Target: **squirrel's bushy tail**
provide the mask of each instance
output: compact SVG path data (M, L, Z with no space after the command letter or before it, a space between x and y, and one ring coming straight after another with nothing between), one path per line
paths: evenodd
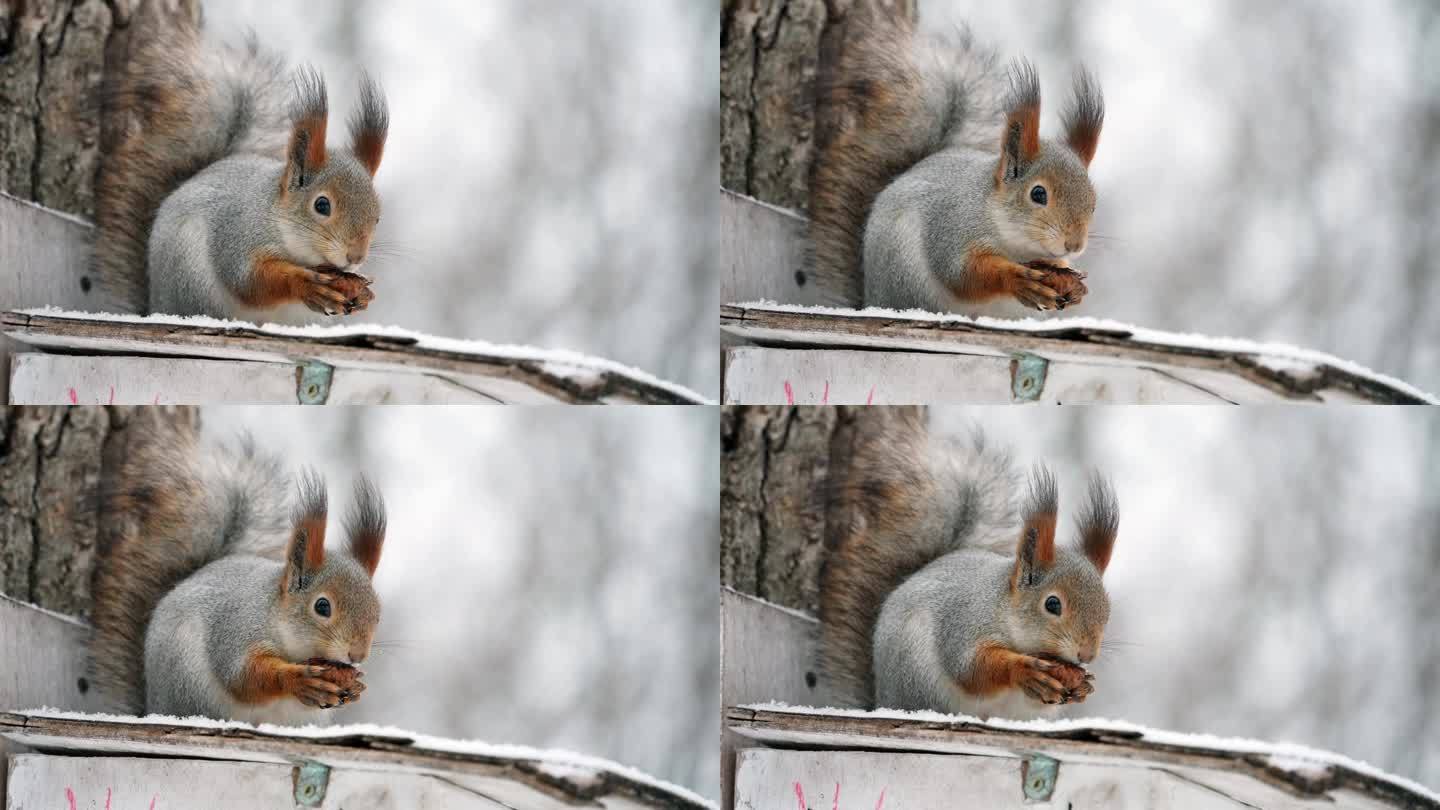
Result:
M873 631L885 598L910 576L944 554L965 547L992 545L991 537L1005 532L1013 544L1018 523L1015 494L1020 482L1007 453L989 443L977 428L969 437L930 438L922 410L899 409L857 431L847 469L831 486L828 502L827 552L820 576L820 627L818 663L830 700L837 705L871 709L874 700Z
M968 29L959 27L940 33L919 32L910 19L878 13L871 2L857 2L850 14L851 31L833 63L826 65L817 81L816 154L810 177L810 270L820 289L838 305L860 306L863 288L861 265L863 230L873 201L890 182L930 154L957 145L997 152L1003 128L1006 78L994 52L975 43Z
M100 489L101 531L92 583L93 594L91 652L92 674L98 687L125 711L140 714L144 709L144 649L146 628L157 603L183 579L206 564L228 553L251 553L280 559L284 545L272 545L274 538L286 537L291 499L290 480L278 458L259 454L247 436L233 446L202 444L194 412L164 412L159 408L137 408L127 427L117 466L105 470Z
M250 151L282 157L288 132L288 81L283 61L261 50L252 34L241 48L203 43L199 0L150 0L137 4L124 39L107 57L107 75L102 90L101 162L96 189L96 239L91 268L107 308L139 313L148 311L146 256L150 230L162 200L204 167L228 155Z

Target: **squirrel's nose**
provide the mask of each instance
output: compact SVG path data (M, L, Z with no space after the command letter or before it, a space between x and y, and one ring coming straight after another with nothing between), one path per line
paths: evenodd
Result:
M1083 251L1085 245L1085 241L1084 237L1066 239L1065 248L1068 253L1075 254Z
M357 650L353 649L348 652L349 663L357 665L364 661L368 654L368 648Z
M358 250L350 248L347 252L347 262L352 266L360 264L365 260L367 251L363 248Z

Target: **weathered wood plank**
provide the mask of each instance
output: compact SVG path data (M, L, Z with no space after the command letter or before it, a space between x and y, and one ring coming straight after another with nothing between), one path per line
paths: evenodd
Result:
M570 804L590 802L622 807L669 808L688 810L706 807L705 803L687 792L641 778L600 760L576 761L477 750L447 741L394 734L357 733L338 726L324 736L260 732L236 723L222 728L174 723L126 723L0 712L0 736L43 752L90 756L100 755L164 757L174 759L221 759L232 762L290 765L300 761L315 761L337 770L435 775L455 782L459 778L503 781L524 789L526 795L538 794ZM517 808L535 805L512 802ZM403 801L394 806L413 806Z
M255 361L187 358L69 355L22 352L15 355L11 391L13 404L108 404L121 405L235 403L295 404L302 401L320 404L314 394L302 400L298 365ZM332 369L328 392L323 397L323 404L463 404L511 402L554 402L526 386L502 379L348 368Z
M693 392L599 358L570 355L563 357L537 349L488 349L473 343L461 349L446 341L348 330L325 336L296 335L253 326L201 326L161 321L132 322L7 312L0 319L4 333L38 348L65 353L110 353L131 356L142 354L292 364L317 360L333 367L447 376L462 386L470 379L485 378L493 388L509 382L511 391L530 390L535 398L572 403L621 402L655 404L703 404L705 400Z
M805 219L795 213L722 189L720 210L721 298L722 302L768 300L787 303L816 304L828 303L817 284L807 276L805 269Z
M1067 405L1119 401L1137 403L1220 403L1230 401L1204 388L1157 369L1062 361L1049 362L1042 390L1022 399L1016 392L1013 358L991 355L833 349L787 349L747 346L726 349L726 372L722 398L723 404L874 405L937 403L1009 404L1020 400ZM1277 399L1266 390L1247 384L1253 398Z
M97 310L99 292L85 275L93 229L91 225L75 217L53 211L0 192L0 311L45 306L56 306L78 310ZM0 402L5 401L10 356L18 346L9 338L0 335Z
M742 810L796 806L803 795L805 807L842 809L971 807L984 808L1029 807L1074 810L1097 808L1168 810L1232 810L1255 806L1166 771L1143 768L1123 769L1079 763L1060 765L1049 800L1027 800L1024 790L1021 758L885 753L749 749L741 753L737 770L736 807ZM1263 805L1268 808L1308 807L1280 795L1280 802Z
M1054 363L1067 360L1096 366L1153 368L1215 391L1214 375L1203 381L1192 372L1215 372L1237 381L1221 394L1234 401L1301 400L1336 400L1402 404L1436 404L1440 400L1396 381L1349 370L1340 360L1299 359L1280 354L1261 354L1139 339L1123 329L1084 327L1057 323L1053 329L1022 329L957 320L919 319L810 311L794 312L757 305L722 305L721 331L752 344L779 349L860 349L886 352L909 351L1009 357L1021 352L1036 355ZM1112 372L1098 367L1095 373L1102 378ZM727 383L734 370L726 365Z

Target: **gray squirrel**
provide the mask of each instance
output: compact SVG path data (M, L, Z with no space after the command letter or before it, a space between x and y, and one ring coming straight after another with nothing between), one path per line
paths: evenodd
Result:
M912 20L877 14L871 2L853 6L848 23L855 31L817 83L817 152L810 180L810 267L821 289L843 304L996 315L1062 309L1079 303L1087 292L1083 275L1068 265L1085 250L1096 197L1087 172L1097 147L1104 116L1103 96L1094 77L1082 68L1076 76L1071 104L1063 118L1063 141L1040 138L1040 85L1035 69L1022 59L1003 70L994 52L976 43L967 29L930 34L917 31Z
M370 581L378 565L386 531L385 505L376 487L363 477L356 482L354 507L345 524L348 545L326 544L327 497L323 480L309 471L293 485L278 457L262 453L247 436L233 445L202 442L195 425L137 415L129 431L148 431L142 440L133 441L118 471L102 490L103 509L112 519L102 535L93 581L91 663L97 686L125 711L295 725L322 722L326 710L357 701L366 688L358 665L368 657L381 606Z
M91 269L111 307L128 312L210 316L263 322L304 323L322 315L346 314L365 309L374 298L370 279L359 272L382 212L372 179L379 167L388 129L388 107L377 83L362 74L358 104L350 120L350 147L341 151L326 149L328 103L323 77L308 67L289 75L279 58L263 49L252 34L242 48L208 41L203 35L198 0L178 0L173 4L142 3L130 24L131 53L112 68L105 82L101 166L97 181L97 235Z
M820 583L819 666L830 702L841 707L928 710L988 717L1034 718L1050 714L1061 704L1084 701L1094 690L1093 676L1084 668L1097 657L1109 615L1109 600L1102 581L1118 530L1118 506L1112 487L1098 476L1092 478L1086 507L1078 518L1079 542L1073 549L1055 543L1058 495L1054 478L1041 466L1032 474L1028 494L1021 504L1022 483L1006 453L977 432L968 437L931 437L922 414L897 410L878 427L858 434L848 470L828 494L833 526Z

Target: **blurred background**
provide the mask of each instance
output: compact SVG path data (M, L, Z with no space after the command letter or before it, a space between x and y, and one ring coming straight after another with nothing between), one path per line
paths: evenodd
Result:
M1335 408L1255 407L1236 410L1175 406L1164 408L1073 407L1045 410L995 407L932 409L932 432L949 434L977 425L1012 448L1018 466L1046 461L1060 480L1060 537L1070 543L1088 469L1097 468L1113 478L1120 502L1120 536L1105 578L1113 606L1106 639L1120 643L1095 661L1096 694L1066 715L1116 718L1170 730L1296 742L1339 752L1433 787L1440 784L1440 659L1440 579L1440 412L1432 408Z
M1079 263L1093 278L1081 315L1111 318L1167 330L1277 341L1319 349L1399 377L1432 392L1440 391L1440 320L1432 309L1440 289L1440 73L1440 4L1426 0L1210 0L1206 2L1111 0L980 2L972 0L919 0L922 27L969 22L978 38L1036 62L1043 83L1042 134L1055 134L1073 65L1083 61L1099 73L1107 102L1105 127L1091 173L1099 198L1090 247Z
M319 67L328 79L333 117L348 115L362 66L380 78L389 96L391 127L377 186L385 208L376 251L365 267L376 277L377 303L351 321L394 324L445 336L571 349L630 364L717 398L719 362L712 325L719 302L715 187L718 183L718 18L710 4L678 0L608 0L601 2L420 0L400 4L379 0L206 0L204 6L211 35L234 42L251 28L268 47ZM343 127L331 127L331 144L343 144Z
M379 723L433 735L564 749L612 759L716 799L719 780L718 519L718 413L710 408L500 409L389 406L373 408L205 408L201 417L206 436L226 440L247 429L262 447L281 453L294 465L312 464L327 476L334 518L348 509L351 481L358 470L373 476L386 499L390 525L375 582L383 607L375 652L366 664L368 692L357 705L338 714L337 721Z

